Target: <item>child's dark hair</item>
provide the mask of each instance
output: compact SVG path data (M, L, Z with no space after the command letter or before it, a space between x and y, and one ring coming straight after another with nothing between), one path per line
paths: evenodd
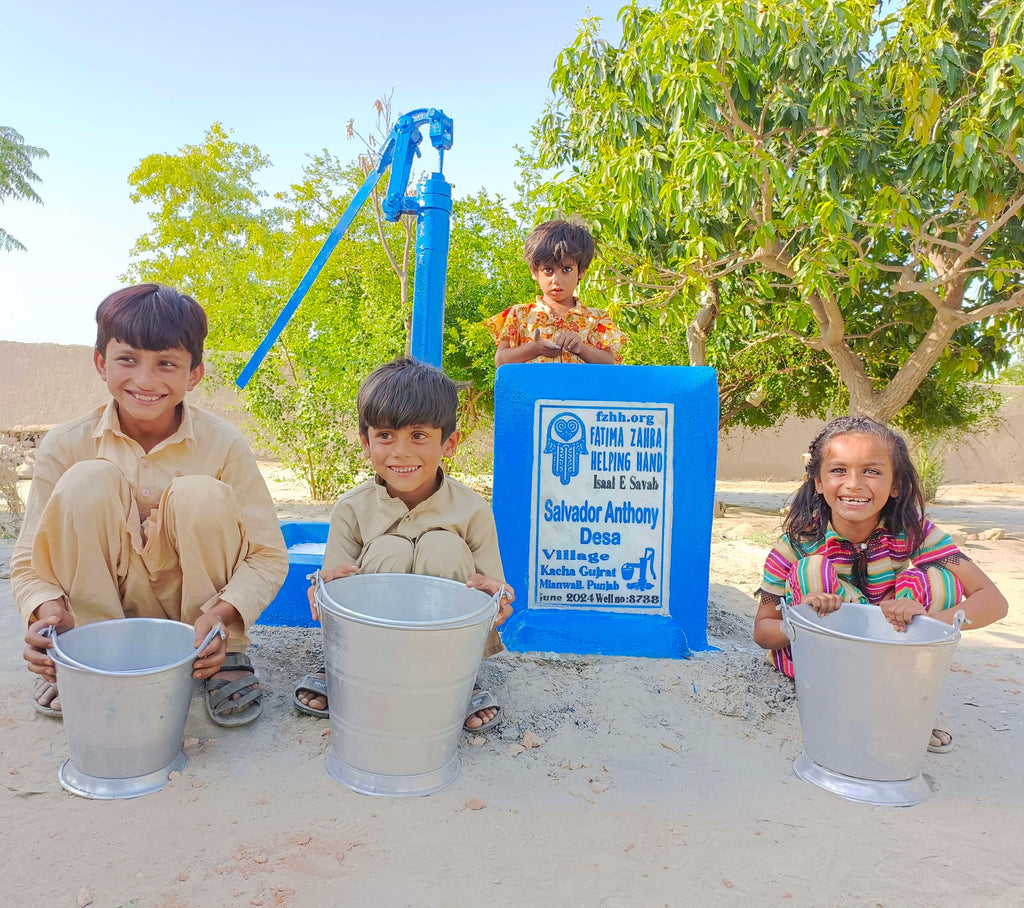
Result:
M358 392L357 403L360 435L366 436L369 428L399 429L412 425L422 425L441 429L443 441L448 439L456 429L456 416L458 405L458 393L455 383L438 368L411 358L398 358L377 368L363 382Z
M140 350L158 351L182 348L191 355L191 369L197 368L203 361L203 344L208 332L207 316L201 306L193 299L170 287L156 284L140 284L115 291L103 300L96 312L97 330L96 351L105 356L108 343L113 339Z
M596 247L593 237L582 223L575 220L553 220L542 223L533 229L526 239L524 249L524 257L532 272L545 265L558 265L568 258L575 262L580 273L586 271L594 258Z
M846 416L834 420L827 424L812 441L808 449L809 456L804 482L795 495L785 522L785 531L794 543L814 542L824 537L832 512L823 495L816 491L815 480L820 478L821 463L829 442L835 437L848 434L873 435L883 440L888 447L893 467L893 491L897 497L890 497L880 512L889 531L895 534L906 533L914 550L918 548L923 540L922 522L925 503L919 479L905 442L902 437L887 427L866 416Z

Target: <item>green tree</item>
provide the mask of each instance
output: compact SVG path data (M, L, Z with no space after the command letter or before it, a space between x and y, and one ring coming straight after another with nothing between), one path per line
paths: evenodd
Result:
M453 209L451 241L447 273L444 342L444 368L455 380L464 384L460 425L463 431L472 430L478 418L487 416L493 409L493 392L495 343L482 322L486 318L534 296L534 284L523 258L523 248L526 232L519 220L508 211L500 197L491 197L483 189L475 195L456 200Z
M719 316L704 318L709 357L729 386L734 365L759 363L789 378L775 384L783 395L811 398L819 410L846 396L850 411L913 424L935 415L935 401L1009 359L1009 344L1024 328L1024 238L1019 214L1024 204L1024 113L1019 102L1024 82L1024 16L1011 0L907 0L896 15L883 18L874 0L666 0L658 10L632 4L619 14L624 36L617 47L599 38L597 19L585 21L577 41L560 56L552 78L555 100L539 125L539 164L562 168L562 177L547 188L554 206L579 212L597 225L625 306L653 306L661 323L693 321L716 285L722 298ZM977 400L962 392L954 421L977 413ZM769 394L773 376L763 370L753 391Z
M10 126L0 126L0 203L4 203L7 198L31 200L41 204L41 199L31 184L40 181L40 177L32 168L33 159L49 157L48 152L43 148L25 145L23 136ZM0 226L0 249L24 251L26 247Z

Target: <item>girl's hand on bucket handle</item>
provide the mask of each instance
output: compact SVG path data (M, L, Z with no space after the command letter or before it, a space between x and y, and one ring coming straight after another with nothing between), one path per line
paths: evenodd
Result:
M923 605L912 599L883 599L879 604L884 616L896 631L904 632L914 616L928 613Z
M317 581L317 573L324 584L336 579L346 578L360 572L357 564L347 563L327 568L322 568L318 571L306 576L310 583L307 593L312 619L319 623L320 619L315 597Z
M823 617L836 611L841 607L844 598L838 594L816 593L810 593L802 597L799 604L808 604L819 616Z
M46 651L53 646L51 638L41 636L41 631L49 627L55 627L58 633L62 633L73 628L75 624L74 616L67 608L63 600L59 599L45 602L38 606L33 613L37 619L29 625L25 638L26 645L23 655L30 671L42 675L48 682L55 683L56 677L54 664Z

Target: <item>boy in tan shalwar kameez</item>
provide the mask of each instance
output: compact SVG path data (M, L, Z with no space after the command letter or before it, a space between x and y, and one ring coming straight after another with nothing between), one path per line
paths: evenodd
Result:
M189 405L183 398L203 377L202 349L207 330L206 315L196 301L168 287L148 284L122 289L106 298L97 311L96 368L113 396L106 406L51 429L40 446L24 522L11 562L11 581L18 607L28 627L24 656L30 670L40 675L32 698L36 708L47 715L61 716L54 666L47 650L53 643L40 632L49 625L62 632L75 626L115 618L154 617L181 621L195 626L197 646L219 621L228 633L226 642L218 637L195 659L194 677L206 680L208 712L219 725L240 725L255 719L262 709L262 693L246 651L248 629L277 592L287 573L287 553L271 498L249 446L230 423Z

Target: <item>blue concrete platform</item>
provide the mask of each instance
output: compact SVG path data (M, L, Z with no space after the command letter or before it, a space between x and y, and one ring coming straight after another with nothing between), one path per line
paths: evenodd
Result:
M326 544L329 522L282 522L281 527L289 555L289 567L286 579L277 595L264 611L256 623L265 626L285 626L308 627L319 626L311 619L307 595L309 584L306 576L322 566L323 548Z

